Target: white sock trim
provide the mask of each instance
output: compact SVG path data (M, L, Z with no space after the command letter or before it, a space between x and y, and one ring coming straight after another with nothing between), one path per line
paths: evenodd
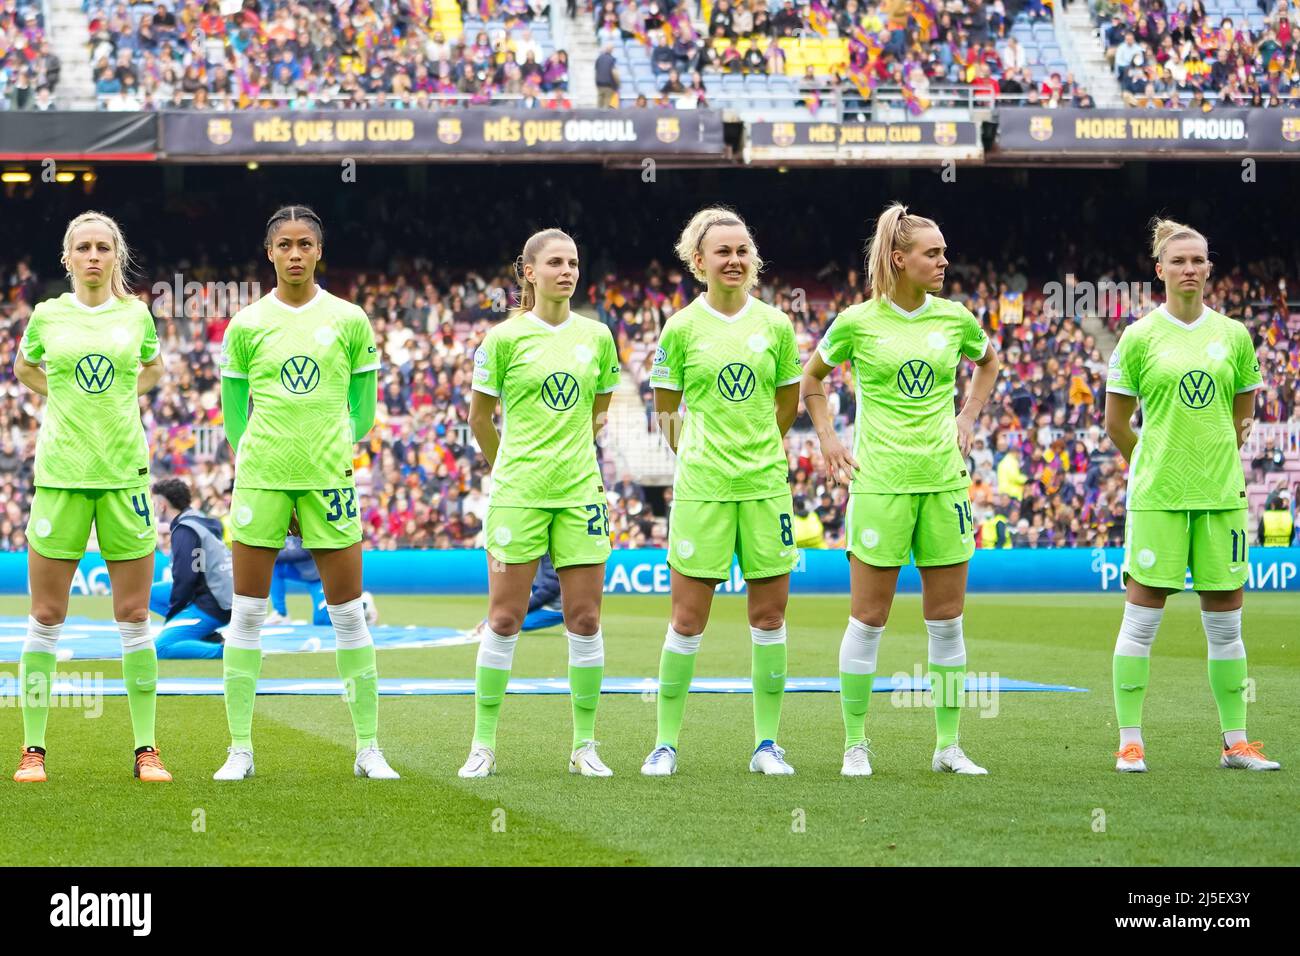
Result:
M1242 609L1235 610L1218 612L1206 611L1201 612L1203 628L1207 638L1209 660L1220 660L1241 659L1247 655L1241 636Z
M676 653L686 655L694 655L698 652L702 639L703 634L688 636L677 633L670 624L666 633L664 649Z
M1126 602L1123 618L1117 639L1114 653L1118 655L1142 657L1149 657L1163 613L1164 608L1150 608Z
M142 622L117 621L124 655L154 646L154 640L150 632L150 624L147 620Z
M884 628L867 625L850 616L840 645L840 672L862 675L874 674L876 670L879 645Z
M337 650L350 650L362 648L373 643L365 618L364 603L359 597L350 601L335 605L326 604L326 609L335 633Z
M22 649L24 653L32 652L56 654L56 646L63 626L63 622L53 625L44 625L29 614L27 626L27 631Z
M953 619L947 620L925 620L928 636L928 658L931 663L942 666L964 666L967 662L963 631L963 616L960 615Z
M513 657L519 634L509 635L501 635L487 628L481 640L477 658L477 666L509 671L512 667Z
M568 640L569 654L568 662L570 666L583 667L590 667L603 666L605 662L604 655L603 632L600 628L592 635L585 636L576 634L566 629L566 636Z
M786 624L782 623L778 628L767 630L754 627L750 627L752 643L756 645L774 645L785 644L787 640Z
M261 629L267 616L267 599L236 594L232 597L231 620L224 632L226 646L246 650L261 650Z

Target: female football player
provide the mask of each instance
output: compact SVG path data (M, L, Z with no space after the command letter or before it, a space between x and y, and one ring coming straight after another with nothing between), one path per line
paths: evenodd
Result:
M934 220L908 213L906 207L895 202L880 216L869 244L866 265L873 297L838 314L805 367L801 391L820 441L829 479L851 484L846 526L851 578L851 610L840 653L841 701L846 733L843 775L871 775L865 721L880 641L894 597L900 567L912 559L920 571L937 739L931 769L962 774L986 774L957 745L966 660L962 620L968 564L975 548L966 458L977 419L991 392L999 370L998 358L977 319L961 304L939 297L947 265L945 239ZM854 455L836 437L822 382L834 367L847 360L851 363L858 396ZM957 367L963 357L977 365L963 407L954 419L953 401Z
M587 776L608 777L613 773L598 757L593 729L603 676L604 650L600 619L605 567L610 551L607 502L593 443L619 380L620 365L612 335L602 323L569 310L580 272L576 244L566 233L553 227L531 235L514 267L521 286L521 308L490 331L476 353L469 422L491 470L493 483L485 526L489 567L489 609L477 657L474 730L471 751L458 776L471 779L494 773L497 723L533 582L542 554L549 554L559 579L567 641L573 729L569 771ZM503 409L500 433L493 422L498 401Z
M117 222L102 213L88 212L73 218L65 230L61 259L74 290L36 305L21 341L14 372L21 383L47 400L35 454L35 488L27 530L31 609L19 668L25 741L15 781L45 782L45 734L56 645L66 614L71 583L93 526L110 577L114 615L122 640L124 680L135 741L134 775L143 781L170 782L155 745L157 654L147 618L157 537L150 505L148 444L140 418L138 397L155 387L163 372L156 329L148 308L130 293L125 279L133 260Z

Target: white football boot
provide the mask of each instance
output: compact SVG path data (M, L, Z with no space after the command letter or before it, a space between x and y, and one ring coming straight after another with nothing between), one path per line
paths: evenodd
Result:
M597 742L593 741L587 741L580 747L572 752L569 764L569 772L591 777L609 777L613 776L613 771L604 764L599 757L596 750Z
M870 752L868 748L868 742L864 741L845 750L841 774L846 777L869 776L873 773L869 760Z
M491 775L495 772L495 758L493 750L485 747L476 747L471 752L466 762L458 771L458 776L462 778L484 778Z
M642 775L649 776L667 776L675 773L677 766L677 755L674 748L666 746L658 746L646 758L641 768Z
M400 779L400 775L388 764L381 751L377 746L372 745L363 749L357 753L354 765L354 774L358 777L363 777L373 779Z
M1147 772L1147 766L1145 762L1143 745L1138 742L1130 742L1114 754L1117 758L1115 770L1119 772L1142 773Z
M750 772L758 772L767 775L792 775L796 771L784 759L785 751L772 741L768 740L763 742L755 751L749 766Z
M932 762L932 770L938 772L950 772L965 775L985 775L989 772L984 768L977 765L967 757L959 746L955 743L940 751L935 752Z
M228 751L228 756L224 764L213 776L213 780L222 781L241 780L254 775L254 763L252 750L240 748L230 747Z

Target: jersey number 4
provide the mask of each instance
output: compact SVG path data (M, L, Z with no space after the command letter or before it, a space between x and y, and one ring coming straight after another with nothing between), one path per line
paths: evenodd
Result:
M151 525L149 505L149 496L146 494L134 494L130 497L134 512L143 518L147 528Z

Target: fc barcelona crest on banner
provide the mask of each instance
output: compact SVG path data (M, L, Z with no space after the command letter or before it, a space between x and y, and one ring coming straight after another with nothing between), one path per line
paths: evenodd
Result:
M1294 117L1282 117L1281 135L1286 142L1295 142L1300 141L1300 118Z
M209 119L207 126L207 138L213 144L219 146L228 144L233 139L233 125L231 120L227 118Z
M439 118L437 129L437 136L440 142L450 145L459 142L462 136L462 128L460 119L450 118L445 119Z
M952 145L957 142L958 135L956 123L950 122L936 122L934 125L934 139L937 144L947 146Z
M787 147L793 144L796 138L796 128L794 123L786 122L778 122L773 124L772 129L772 139L774 144L781 147Z
M676 118L658 118L656 125L656 135L659 140L664 143L672 143L677 141L680 136L680 120Z
M1051 116L1044 115L1030 118L1030 136L1037 141L1047 141L1053 136L1053 125Z

